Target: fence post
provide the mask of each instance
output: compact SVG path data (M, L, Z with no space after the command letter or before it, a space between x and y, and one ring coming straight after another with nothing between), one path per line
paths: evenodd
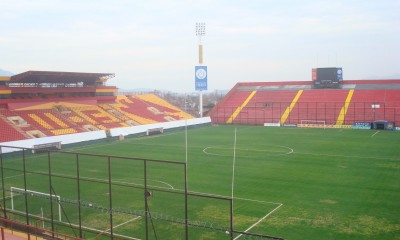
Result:
M51 228L52 234L53 239L54 237L54 231L55 233L54 224L54 215L53 211L52 194L52 184L51 161L51 154L48 150L47 154L48 160L48 169L49 187L49 191L50 197L49 195L50 207Z
M112 185L111 168L111 158L109 155L107 160L108 162L108 177L109 183L108 181L109 189L109 207L110 229L111 239L115 238L114 237L113 232L113 213L112 196Z
M147 193L147 161L145 160L143 161L144 165L144 191L145 209L145 224L146 236L146 240L150 239L149 238L148 233L148 210Z
M77 152L76 156L76 160L77 174L77 186L78 204L78 212L79 230L79 234L80 238L83 238L82 228L82 224L81 207L81 199L80 182L80 168L79 159L79 155Z
M189 239L188 230L188 190L187 167L187 163L184 164L184 169L185 187L185 239L187 240Z
M0 163L1 167L2 183L2 189L3 199L2 197L3 203L3 214L5 219L7 219L6 202L5 186L4 181L4 177L3 160L3 155L2 153L3 149L1 145L0 147ZM3 237L2 239L4 239Z
M25 149L23 147L22 151L23 163L23 168L24 186L25 204L25 214L26 222L27 226L28 240L30 240L30 234L29 223L30 225L29 218L29 212L28 203L27 188L26 163L25 153Z

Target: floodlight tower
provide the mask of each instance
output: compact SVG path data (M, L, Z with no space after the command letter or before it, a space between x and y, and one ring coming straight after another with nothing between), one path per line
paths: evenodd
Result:
M196 67L195 79L196 81L195 86L195 90L199 90L199 113L200 117L203 117L203 103L202 92L203 90L207 90L207 67L203 65L203 52L202 37L205 36L205 23L203 22L200 22L196 23L196 35L198 38L199 43L198 48L199 56L199 66Z

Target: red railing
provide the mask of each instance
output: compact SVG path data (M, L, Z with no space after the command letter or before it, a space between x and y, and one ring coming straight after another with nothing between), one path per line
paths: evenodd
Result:
M13 235L18 232L19 233L21 233L26 234L26 239L55 239L74 240L82 239L80 238L68 235L61 233L55 232L45 229L30 225L25 224L7 219L3 218L0 218L0 225L1 235L2 239L8 239L6 236L10 234L6 232L7 229L11 231L11 235ZM19 235L20 238L20 234Z

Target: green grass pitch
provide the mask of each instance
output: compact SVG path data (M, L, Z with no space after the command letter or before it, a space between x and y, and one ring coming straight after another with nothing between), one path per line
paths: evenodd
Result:
M282 128L254 126L231 126L196 127L188 130L188 192L205 193L217 196L231 197L235 127L237 131L235 158L234 204L234 226L236 230L282 237L288 239L400 239L400 132L366 130ZM184 218L184 195L180 194L184 188L184 173L182 165L150 162L147 167L147 183L152 189L152 196L148 201L154 224L149 223L149 239L176 239L184 239L184 227L181 223ZM144 204L143 195L143 162L111 158L112 193L113 217L113 233L140 239L145 239L145 222L142 213ZM166 160L186 162L185 132L181 130L150 137L128 138L122 141L106 142L66 149L74 152ZM81 210L82 226L104 232L109 232L109 208L108 167L107 158L80 156L79 161L81 199L84 205ZM229 239L229 235L220 230L229 227L229 201L188 196L188 219L199 226L189 228L189 239ZM77 167L75 155L53 153L51 157L52 186L54 191L62 198L62 221L78 225L77 197ZM26 155L27 189L49 193L48 162L46 154ZM19 155L5 156L3 160L6 207L11 209L10 187L24 188L23 165ZM28 194L29 212L36 216L50 217L49 200ZM24 212L25 194L13 196L14 209ZM49 228L49 223L33 217L30 222ZM57 230L73 234L69 229L57 224ZM58 218L57 202L53 201L54 218ZM85 233L86 238L94 237L100 233ZM236 236L240 239L254 239Z

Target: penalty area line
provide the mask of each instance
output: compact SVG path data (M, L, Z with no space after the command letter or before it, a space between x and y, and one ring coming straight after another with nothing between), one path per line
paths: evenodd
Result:
M250 230L256 226L261 222L264 220L274 212L280 208L280 207L284 205L282 204L281 204L275 208L263 217L260 219L255 223L244 231L244 233L246 233ZM236 238L233 239L236 240L243 236L243 234L238 235Z
M112 230L111 229L115 229L119 227L129 223L138 219L142 217L140 216L138 216L134 218L122 223L118 225L114 226L111 228L111 226L99 233L96 237L96 240L99 236L103 235L103 234L108 232Z
M381 131L377 131L370 137L373 137Z

